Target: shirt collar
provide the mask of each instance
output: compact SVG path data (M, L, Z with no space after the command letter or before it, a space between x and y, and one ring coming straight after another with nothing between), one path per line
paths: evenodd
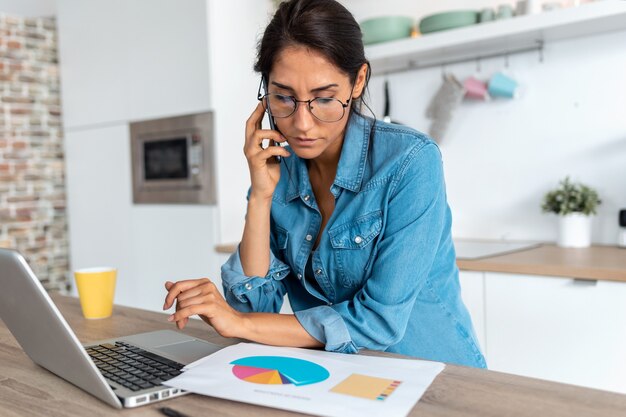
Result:
M354 111L350 113L350 118L347 125L336 175L333 185L355 192L360 190L364 173L367 156L371 127L371 121L358 113ZM286 196L288 202L301 195L303 196L309 193L310 188L307 168L304 160L294 155L294 158L287 158L293 161L285 161L290 165L288 175L292 177L288 184L288 190Z

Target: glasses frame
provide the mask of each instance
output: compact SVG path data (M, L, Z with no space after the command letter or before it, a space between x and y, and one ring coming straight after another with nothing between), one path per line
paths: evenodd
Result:
M294 96L290 96L281 94L265 92L265 94L261 94L261 90L263 86L263 79L261 79L257 94L257 99L262 102L265 110L267 113L267 106L263 99L271 95L277 95L289 98L294 102L294 109L288 116L277 116L272 113L273 117L282 119L290 117L297 112L299 103L307 103L307 107L311 115L316 119L324 123L334 123L338 122L344 118L346 112L345 109L349 106L352 99L352 93L353 93L355 84L352 85L350 96L345 102L333 97L317 97L307 100L297 100ZM314 114L311 108L311 103L319 99L323 99L327 100L330 99L335 100L341 104L342 108L342 115L338 120L330 121L322 120Z

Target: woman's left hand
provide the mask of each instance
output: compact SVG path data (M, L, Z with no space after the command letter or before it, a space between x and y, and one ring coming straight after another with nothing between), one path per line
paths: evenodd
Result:
M179 281L175 283L167 281L164 286L168 292L163 309L169 309L176 300L176 312L167 319L176 322L179 329L183 329L187 323L189 317L198 314L203 321L212 326L222 337L238 337L244 324L244 314L233 309L225 300L213 282L207 278L196 279Z

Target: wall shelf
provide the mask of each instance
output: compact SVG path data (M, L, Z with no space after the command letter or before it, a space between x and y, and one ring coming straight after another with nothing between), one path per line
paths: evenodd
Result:
M417 38L404 39L372 45L365 48L366 57L370 60L373 75L384 74L478 59L537 49L541 49L544 43L626 29L626 0L605 0L582 5L578 7L558 10L522 16L424 35Z

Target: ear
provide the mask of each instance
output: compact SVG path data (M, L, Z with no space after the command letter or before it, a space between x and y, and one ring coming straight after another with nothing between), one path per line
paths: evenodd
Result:
M369 69L369 65L366 63L364 63L359 70L356 78L352 98L357 99L362 96L363 91L365 87L366 82Z

